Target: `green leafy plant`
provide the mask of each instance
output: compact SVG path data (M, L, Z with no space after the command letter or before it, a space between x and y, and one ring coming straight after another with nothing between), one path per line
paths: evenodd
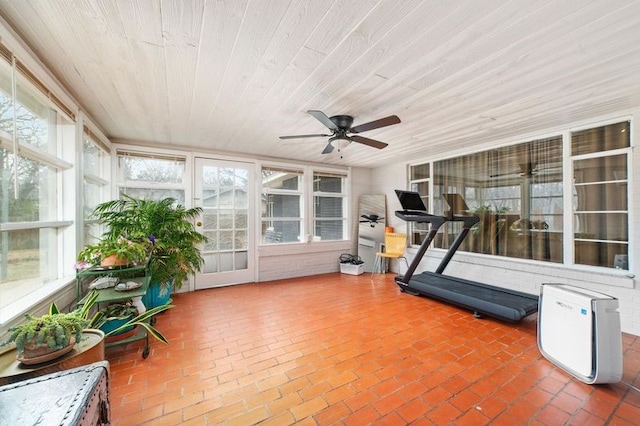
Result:
M150 253L154 243L148 239L142 239L134 240L121 236L104 238L95 244L86 245L78 254L77 261L86 263L86 265L79 264L80 266L99 265L104 258L114 255L121 259L125 260L130 264L139 264L146 261Z
M183 282L189 275L201 270L204 261L198 245L207 241L206 237L194 229L193 221L203 212L201 208L192 208L188 209L177 203L174 198L166 198L159 200L138 199L124 195L122 199L109 201L96 206L92 216L108 228L103 237L112 240L122 236L133 238L141 235L146 236L153 240L149 253L149 268L152 282L164 284L174 283L176 288L180 288Z
M124 302L118 302L109 304L107 307L100 311L101 315L100 314L101 322L103 323L110 320L118 320L135 317L138 313L138 309L129 301ZM101 324L94 324L95 328L100 328Z

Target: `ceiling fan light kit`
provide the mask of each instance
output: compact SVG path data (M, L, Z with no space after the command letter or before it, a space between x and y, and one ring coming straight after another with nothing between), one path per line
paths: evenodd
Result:
M317 110L306 111L333 132L330 134L315 134L280 136L280 139L313 138L314 137L329 137L328 143L321 154L329 154L337 147L340 152L343 147L341 141L345 140L348 144L355 142L379 149L385 148L388 144L383 142L357 135L359 133L400 123L400 119L395 115L390 116L352 127L353 121L353 117L348 115L336 115L329 118L324 112Z

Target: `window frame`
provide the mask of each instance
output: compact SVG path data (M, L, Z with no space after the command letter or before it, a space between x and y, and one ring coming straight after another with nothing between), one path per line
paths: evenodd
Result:
M633 226L634 222L633 197L634 190L633 179L629 179L633 172L634 125L631 117L623 117L569 129L566 133L566 164L570 173L571 180L565 192L565 205L570 207L564 211L570 213L565 216L565 222L570 225L570 232L566 232L565 248L567 263L578 268L594 268L602 270L622 269L626 272L635 267L633 256L627 255L627 268L617 268L615 264L611 266L594 265L586 263L577 263L576 258L576 242L586 242L626 244L627 248L627 254L634 253L633 242ZM611 157L624 155L626 159L626 178L623 182L626 186L627 210L610 210L576 211L573 202L573 190L576 184L574 178L576 161ZM583 213L623 213L627 215L627 238L625 242L595 238L576 238L577 228L576 215ZM628 122L628 146L573 155L572 148L572 134L588 130L593 130L612 125L620 124ZM595 182L589 182L582 186L621 182L621 180L615 179Z
M301 195L301 222L300 241L292 242L265 242L261 225L258 240L258 246L272 247L288 244L296 244L340 242L348 241L351 230L350 217L351 217L350 204L351 193L350 188L350 169L329 168L287 163L265 162L257 164L260 171L260 177L264 168L270 169L297 171L302 171L301 187L296 193ZM320 220L341 220L343 224L342 229L342 238L322 240L314 236L316 220L315 209L315 196L341 198L343 216L339 218L333 218L321 217ZM328 176L339 176L343 179L341 193L314 191L314 174L324 174ZM257 180L259 204L262 200L262 195L266 192L262 182ZM293 193L286 190L276 190L266 188L267 193L281 193L287 195L293 195ZM261 224L265 222L261 216Z
M605 272L612 271L616 266L598 266L587 264L580 264L575 262L575 239L574 235L576 231L574 217L576 212L573 205L574 171L574 161L579 160L606 157L624 154L626 158L627 176L622 183L627 185L627 210L623 212L627 214L628 237L626 242L629 254L634 253L634 233L633 226L634 222L633 197L634 191L633 173L634 125L632 117L618 117L602 121L592 122L579 127L567 128L563 131L551 134L528 138L522 141L505 143L491 147L488 151L525 142L545 139L557 136L562 136L563 154L562 159L563 179L562 202L563 208L562 219L563 225L562 248L563 252L562 261L556 265L589 270L598 270ZM571 152L571 137L572 133L624 122L629 122L629 146L573 156ZM407 187L411 190L415 190L416 184L427 183L429 200L425 204L430 212L434 208L433 197L434 190L433 175L433 169L435 162L468 155L472 153L407 164ZM412 179L412 169L429 164L430 178ZM421 244L414 237L414 230L411 224L407 224L407 228L411 235L411 247L415 249ZM498 260L504 256L484 253L464 252L476 256L490 256ZM538 263L549 265L549 263L541 260L522 258L513 258L519 261ZM632 256L628 256L628 270L624 270L625 274L634 269L635 265ZM433 247L432 249L442 251L446 250ZM513 259L505 256L505 260ZM617 178L614 183L621 181Z
M261 220L259 244L264 245L282 244L302 242L306 233L305 218L306 214L305 191L305 172L304 168L292 166L273 166L264 164L260 166L260 176L262 176L265 170L294 173L298 175L298 189L294 190L290 189L274 188L265 187L261 179L260 184L260 191L258 191L260 195L260 216ZM299 217L288 216L286 217L262 216L262 195L268 196L271 195L278 195L298 197L299 209L300 213ZM272 236L266 235L270 228L269 222L299 222L299 234L297 242L289 241L279 241L278 235Z
M174 191L181 192L183 199L181 199L172 194L168 194L163 196L176 198L178 203L187 206L191 205L192 190L191 179L193 156L185 154L184 152L164 150L154 150L150 152L141 152L139 147L123 147L117 146L112 157L114 166L115 184L113 197L118 198L129 189L138 190L163 191ZM155 160L173 160L181 163L183 168L181 181L177 183L127 180L121 172L121 167L120 158L125 159L126 157L137 158L145 158Z
M312 170L312 191L310 196L313 206L312 214L313 218L312 227L313 231L312 236L312 241L343 241L348 239L349 231L348 221L349 217L348 206L348 174L334 171ZM342 217L335 216L323 217L316 214L317 198L333 198L341 200ZM315 235L319 222L340 221L342 224L342 237L338 239L330 239L322 240L320 235ZM328 177L339 177L341 180L341 192L316 191L314 185L317 176L323 176Z

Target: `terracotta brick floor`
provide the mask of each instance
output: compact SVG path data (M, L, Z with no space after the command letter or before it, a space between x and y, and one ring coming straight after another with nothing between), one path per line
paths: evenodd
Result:
M542 357L536 346L536 315L530 316L515 326L488 319L474 319L469 312L428 299L401 293L389 273L372 284L368 274L358 276L331 274L319 276L198 291L174 296L175 308L158 316L157 325L170 341L169 346L153 340L151 355L143 361L141 341L106 350L111 366L111 398L112 420L115 425L227 424L232 425L325 425L404 424L515 425L519 424L640 425L640 337L623 334L624 375L622 384L589 386L569 376Z

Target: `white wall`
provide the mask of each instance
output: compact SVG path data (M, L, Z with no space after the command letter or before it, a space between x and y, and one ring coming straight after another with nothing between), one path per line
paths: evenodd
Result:
M342 241L340 242L289 244L262 246L258 248L259 260L259 282L330 273L339 271L339 260L340 254L349 252L351 241Z

